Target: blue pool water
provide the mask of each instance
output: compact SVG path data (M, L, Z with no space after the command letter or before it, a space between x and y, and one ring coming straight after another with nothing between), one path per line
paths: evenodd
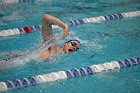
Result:
M0 71L0 81L12 80L25 77L34 76L41 74L53 72L63 70L67 70L73 68L77 68L83 66L87 66L95 64L99 64L107 62L114 60L118 60L127 58L140 56L140 29L140 17L126 19L116 20L101 23L87 24L76 26L70 27L70 33L65 40L60 41L57 43L61 44L65 41L71 39L79 39L82 44L80 50L73 53L67 54L60 54L55 56L44 62L41 62L34 57L37 55L25 55L25 59L20 59L16 61L4 64L8 64L4 69ZM0 31L6 29L18 28L26 26L30 26L38 24L41 24L41 18L43 14L48 13L53 15L67 22L71 19L78 19L88 17L98 16L116 13L127 12L133 11L140 10L140 0L119 0L115 1L105 0L107 1L101 0L46 0L46 2L30 3L20 3L5 4L1 3L0 8ZM59 81L47 83L35 86L14 90L8 91L5 93L68 93L108 93L138 93L140 90L140 66L134 66L134 67L122 69L117 69L110 71L106 72L102 72L98 74L81 77ZM21 55L28 51L35 51L41 43L41 34L39 31L34 33L5 37L0 37L0 58L14 55ZM58 33L62 33L62 29L56 28L54 32Z

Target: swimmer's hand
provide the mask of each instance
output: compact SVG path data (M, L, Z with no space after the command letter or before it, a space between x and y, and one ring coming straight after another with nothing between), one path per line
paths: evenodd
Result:
M69 33L69 29L67 23L66 26L65 26L62 38L63 40Z

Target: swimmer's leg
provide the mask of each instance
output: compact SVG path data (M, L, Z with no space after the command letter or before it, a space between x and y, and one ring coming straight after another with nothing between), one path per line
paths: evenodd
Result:
M1 59L0 58L0 62L3 61L9 61L14 59L20 56L16 55L14 55L14 56Z

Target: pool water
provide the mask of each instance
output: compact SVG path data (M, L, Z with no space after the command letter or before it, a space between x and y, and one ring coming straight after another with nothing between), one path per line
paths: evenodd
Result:
M0 81L13 80L19 78L34 76L41 74L53 72L63 70L67 70L73 68L75 68L108 62L114 60L118 60L132 57L136 57L140 56L140 24L140 20L139 16L134 18L108 21L103 23L85 24L77 26L70 27L70 32L66 39L58 42L60 45L67 40L72 39L76 39L80 40L82 45L79 50L73 53L65 54L59 54L43 62L36 59L34 61L29 59L35 57L35 55L30 56L29 54L25 56L27 60L22 59L15 62L10 62L5 69L0 71ZM26 26L30 26L34 25L41 24L42 19L42 15L46 13L51 14L61 19L66 22L72 19L78 19L88 17L100 16L110 14L126 12L135 11L140 10L140 0L119 0L115 1L105 0L107 1L101 0L46 0L46 2L30 3L17 3L7 4L1 3L0 8L0 31L5 29L20 28ZM140 66L135 66L129 68L121 69L117 69L110 71L98 73L98 74L75 78L52 82L30 87L14 90L6 91L6 93L68 93L105 93L138 93L140 90ZM41 43L41 35L40 31L29 34L25 34L6 37L0 37L0 58L14 55L15 54L23 54L27 51L31 51L36 50ZM54 32L58 33L62 33L62 29L56 28L55 27Z

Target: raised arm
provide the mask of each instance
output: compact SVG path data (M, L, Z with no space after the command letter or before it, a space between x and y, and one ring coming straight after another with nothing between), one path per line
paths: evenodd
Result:
M68 35L69 31L68 29L68 25L64 23L64 22L57 18L53 16L48 14L44 14L42 18L42 37L44 41L48 40L54 35L52 29L52 25L57 25L63 28L64 29L63 38L64 38Z

